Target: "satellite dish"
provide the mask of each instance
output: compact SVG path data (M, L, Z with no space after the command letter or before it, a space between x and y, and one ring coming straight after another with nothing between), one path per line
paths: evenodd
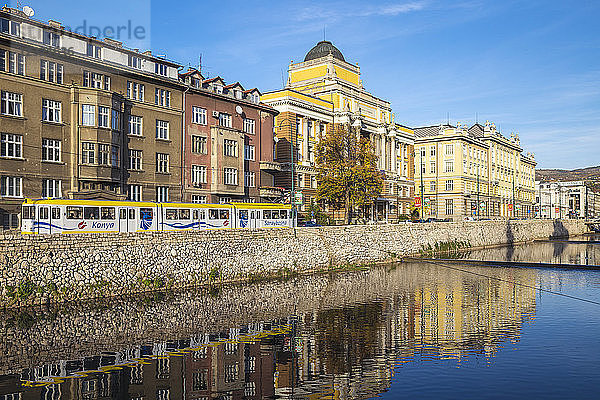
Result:
M236 106L235 110L237 111L235 112L241 115L243 112L243 111L242 107L238 105L239 106Z
M32 17L34 14L35 13L32 7L28 6L24 6L23 9L24 14L28 17Z

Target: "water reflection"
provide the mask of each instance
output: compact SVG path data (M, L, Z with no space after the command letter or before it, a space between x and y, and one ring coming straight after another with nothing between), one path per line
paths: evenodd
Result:
M600 244L596 243L571 243L564 241L551 241L547 242L540 242L528 243L516 246L509 246L475 250L462 253L461 258L467 259L497 261L534 262L565 264L590 265L600 265Z
M34 332L50 332L59 326L55 320L41 318L28 326L2 324L2 345L13 357L21 351L21 357L3 358L0 367L6 374L0 378L0 399L202 399L323 398L357 399L376 396L390 388L395 367L413 363L435 363L450 360L460 367L462 360L474 357L491 362L504 343L518 342L523 324L533 319L536 311L536 291L510 282L535 285L538 271L494 268L471 268L489 278L415 262L359 273L311 277L251 287L229 287L218 294L210 293L179 294L160 303L167 311L181 310L177 304L197 318L203 318L235 302L255 309L236 312L228 323L227 318L212 321L190 335L187 325L167 330L162 340L138 341L139 326L120 323L119 316L129 305L118 303L102 309L122 331L112 350L92 351L81 338L95 335L82 324L83 330L46 338L46 345L37 345L48 360L43 363L10 340L32 338ZM82 309L60 317L76 321L90 310ZM157 304L135 305L140 316L157 308ZM252 317L265 314L265 309L274 319L258 321ZM291 314L285 297L291 298L297 311ZM155 330L144 324L149 337ZM112 346L105 337L105 349ZM26 368L18 368L19 362L27 364ZM132 340L124 345L129 332Z

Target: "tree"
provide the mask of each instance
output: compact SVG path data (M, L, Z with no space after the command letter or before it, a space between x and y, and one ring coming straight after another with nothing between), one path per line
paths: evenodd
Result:
M346 220L351 223L353 209L357 208L364 211L365 207L371 204L381 194L383 187L383 180L381 172L377 168L377 160L372 143L367 139L345 127L339 125L333 132L329 132L319 142L316 148L319 186L317 192L317 200L323 201L336 208L344 208Z

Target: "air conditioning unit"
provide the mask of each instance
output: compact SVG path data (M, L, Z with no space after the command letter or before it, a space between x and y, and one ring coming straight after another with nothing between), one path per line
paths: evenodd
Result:
M219 116L219 112L217 111L212 111L212 116L218 118Z

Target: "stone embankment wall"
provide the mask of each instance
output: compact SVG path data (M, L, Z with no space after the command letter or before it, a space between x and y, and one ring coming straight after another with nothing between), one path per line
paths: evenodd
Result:
M423 249L450 242L460 242L462 246L478 247L527 241L535 239L580 234L587 230L582 221L527 220L523 221L489 221L422 224L337 226L320 228L270 229L250 231L166 232L126 234L34 235L7 234L0 236L0 306L10 307L126 294L168 288L191 286L224 280L249 279L329 268L346 264L367 263L414 254Z

